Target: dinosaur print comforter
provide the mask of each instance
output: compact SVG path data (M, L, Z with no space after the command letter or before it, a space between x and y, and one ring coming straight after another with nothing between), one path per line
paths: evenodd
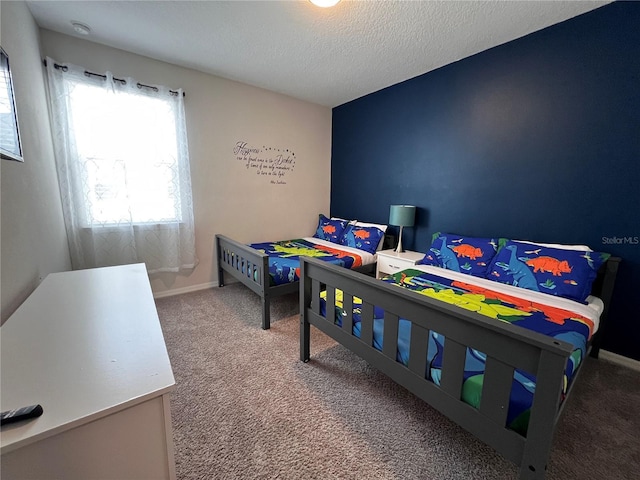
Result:
M601 301L592 297L587 305L576 302L551 296L466 275L430 266L421 266L416 269L408 269L387 277L383 281L412 290L435 299L505 322L511 323L570 343L575 347L566 366L563 390L565 394L578 366L586 354L587 343L597 328L598 319L602 309ZM535 377L527 372L515 370L507 422L510 428L522 434L526 433L530 409L535 389ZM481 352L468 347L466 358L463 388L463 400L474 407L479 408L486 356ZM432 331L429 340L426 378L439 385L445 342L444 336ZM409 321L400 318L399 327L397 361L408 365L411 325ZM382 351L384 312L380 307L374 307L374 347ZM353 334L359 338L361 325L360 318L361 300L354 297L354 319ZM336 323L341 326L342 308L342 292L336 291ZM322 304L322 315L326 315L323 299Z
M249 245L253 248L269 255L269 271L271 286L295 282L299 280L300 268L299 257L304 256L316 258L349 269L356 268L375 261L375 257L365 252L361 252L354 248L340 246L317 239L306 238L283 241L256 243Z

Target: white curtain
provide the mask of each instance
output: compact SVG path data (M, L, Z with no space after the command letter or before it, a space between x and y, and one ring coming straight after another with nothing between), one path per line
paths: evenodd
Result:
M167 87L142 85L132 78L114 78L110 72L100 75L85 72L84 68L68 64L60 65L50 58L46 59L51 109L53 138L64 216L73 268L78 269L144 262L149 273L174 272L195 267L197 260L196 256L191 184L183 96L182 90L170 91Z

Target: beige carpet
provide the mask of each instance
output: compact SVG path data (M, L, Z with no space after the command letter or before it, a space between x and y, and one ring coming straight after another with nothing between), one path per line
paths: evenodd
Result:
M156 300L177 385L172 404L177 479L494 479L517 478L516 467L403 388L312 327L312 360L306 364L299 362L299 323L297 297L293 294L273 301L271 330L260 330L259 298L243 286L235 285ZM557 429L547 477L555 480L578 479L636 479L640 471L640 373L604 361L588 359Z

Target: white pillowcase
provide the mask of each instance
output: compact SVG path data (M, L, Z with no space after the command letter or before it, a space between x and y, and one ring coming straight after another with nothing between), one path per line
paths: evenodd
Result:
M373 223L368 223L357 221L355 223L356 226L369 227L375 227L386 233L386 232L388 225L377 224Z
M345 221L346 222L349 224L354 224L357 222L354 220L350 220L339 217L331 217L331 220Z
M549 248L553 248L567 250L583 251L592 252L593 250L589 247L585 245L573 245L553 244L539 243L535 242L516 240L512 240L515 242L526 244L534 245Z

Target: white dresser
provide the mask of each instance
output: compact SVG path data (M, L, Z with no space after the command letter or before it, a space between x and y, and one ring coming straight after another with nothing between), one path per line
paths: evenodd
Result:
M175 383L144 263L137 264L50 274L0 329L1 380L0 403L2 411L32 404L41 404L45 412L39 418L3 426L1 433L1 477L8 479L176 479L170 409L170 396Z

